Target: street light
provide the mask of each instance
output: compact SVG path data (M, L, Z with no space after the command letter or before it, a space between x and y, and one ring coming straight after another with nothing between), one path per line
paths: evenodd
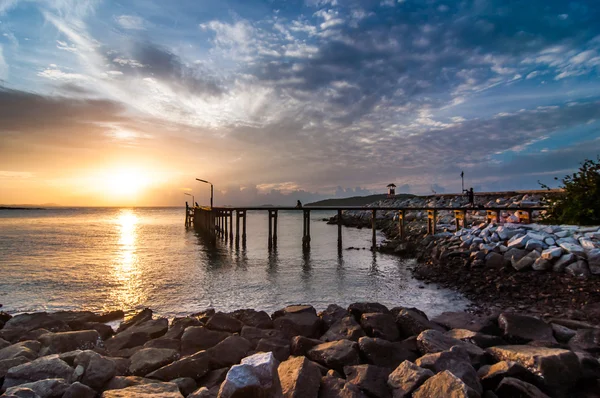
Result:
M211 188L211 192L210 203L211 210L213 207L213 184L211 182L204 180L196 178L196 180L205 183L210 184Z
M184 191L184 195L191 196L192 198L192 207L196 206L195 205L195 203L194 196L192 194L186 193Z

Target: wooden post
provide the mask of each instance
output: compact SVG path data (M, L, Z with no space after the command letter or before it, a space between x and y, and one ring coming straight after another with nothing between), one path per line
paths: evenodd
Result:
M399 210L398 213L398 221L399 235L401 240L405 240L405 211L403 210Z
M242 213L243 215L242 240L243 245L245 245L246 241L246 225L247 211L245 210L244 209Z
M372 250L375 251L377 247L376 236L376 214L377 210L372 210Z
M434 235L436 231L437 215L437 210L433 209L434 210L427 210L428 216L428 234L433 235Z
M338 250L342 250L342 211L343 210L339 209L337 211L337 215L338 235L338 242L337 240L338 246Z
M239 246L240 232L240 210L236 210L236 233L235 237L236 247Z
M310 210L303 210L303 233L302 244L304 249L308 249L310 246L311 237L310 236Z
M272 210L268 210L268 246L270 250L272 248L273 240L272 221L273 217L272 214Z
M466 211L464 210L454 210L456 231L457 231L466 226L465 222L466 218Z
M224 234L225 241L227 241L229 233L228 229L228 211L223 211L224 232Z
M274 210L273 213L274 213L273 218L273 246L275 247L277 246L277 242L278 216L278 210Z

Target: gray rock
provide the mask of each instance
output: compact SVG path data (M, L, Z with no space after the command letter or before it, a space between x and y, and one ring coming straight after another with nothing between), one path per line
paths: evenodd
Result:
M74 361L75 369L72 379L80 382L96 390L100 389L116 375L116 363L108 359L93 351L88 350L78 354Z
M554 323L550 323L555 337L558 342L563 343L567 343L571 338L575 336L576 332L576 331L562 325Z
M319 398L368 398L356 385L347 382L343 379L330 374L329 374L321 378L321 383L319 393Z
M153 313L151 309L146 308L144 309L127 320L122 322L117 330L117 333L123 332L130 327L147 321L152 320Z
M549 260L539 257L541 258L537 258L532 266L532 269L536 271L547 271L552 270L552 264Z
M594 249L587 252L587 258L588 264L590 271L593 275L600 275L600 249Z
M230 315L242 322L244 325L264 329L269 329L273 328L273 322L269 315L264 311L257 311L253 309L242 309L232 312Z
M563 253L563 249L559 247L550 247L542 252L540 257L546 260L552 261L561 257Z
M499 330L495 318L480 316L465 312L445 312L433 318L432 321L449 329L463 329L488 334L496 334Z
M311 306L290 306L273 314L273 324L274 328L281 331L286 337L290 339L295 336L300 335L311 338L316 338L320 335L321 321L317 315L315 309Z
M393 398L399 398L410 397L410 394L420 386L428 379L435 375L431 370L422 368L409 361L404 361L389 375L387 383L389 387L393 390Z
M83 350L99 348L103 348L103 343L98 332L95 330L85 330L83 331L79 331L52 333L44 334L38 340L43 344L38 355L43 356L54 354L63 353L76 350Z
M360 302L351 304L348 308L348 312L357 320L359 320L363 313L390 313L390 310L385 306L379 303L371 302Z
M558 244L560 245L559 246L566 251L566 252L571 253L580 258L585 258L586 254L585 255L585 250L579 245L575 243L563 242Z
M258 343L262 339L281 339L285 338L284 334L280 330L259 328L248 326L244 326L241 331L241 336L248 340L252 345L254 349Z
M429 321L425 314L417 310L408 308L401 308L396 315L396 323L400 332L401 337L405 338L416 335L425 330L432 329L440 331L445 331L443 327L433 322Z
M5 393L7 395L14 395L18 389L22 388L26 388L30 389L36 393L40 398L59 398L63 396L69 385L63 379L57 378L59 379L49 379L41 380L34 382L22 384L16 387L8 388Z
M202 326L195 326L186 328L181 338L181 354L184 356L191 355L199 351L208 349L216 345L232 334L229 333L210 330Z
M131 362L129 367L130 373L136 376L143 376L175 361L181 357L177 351L171 349L149 348L144 348L137 352L130 358Z
M554 263L553 267L553 271L556 272L560 273L564 272L565 268L569 265L577 261L577 257L574 254L570 253L566 253L568 254L564 254Z
M3 394L2 397L5 398L42 398L32 390L30 388L20 387L13 387L15 388L11 389L11 394Z
M509 248L503 255L505 259L506 262L510 262L513 267L517 262L528 254L528 252L524 250L515 248Z
M371 365L366 365L345 366L344 371L347 382L355 385L368 395L371 396L384 398L392 396L387 384L388 378L391 372L389 369Z
M182 395L186 397L191 394L197 389L197 385L194 379L187 377L181 377L183 378L179 378L169 381L173 383L174 383L178 386L180 391Z
M200 351L192 355L186 356L147 375L148 378L156 379L166 381L184 377L189 377L197 380L209 372L210 369L211 359L210 355L205 351Z
M321 371L317 365L303 356L299 356L288 359L280 364L277 371L282 390L283 396L287 398L317 398L319 390L321 378Z
M505 377L500 383L496 391L496 395L500 398L511 398L515 397L530 398L551 398L545 394L533 385L524 381L515 378L509 377Z
M485 334L464 329L453 329L445 333L446 336L472 344L473 344L481 348L487 348L492 346L501 345L505 345L506 343L503 339L497 336Z
M219 368L231 366L240 362L240 360L246 356L252 348L251 343L242 337L237 335L232 335L205 352L210 356L212 368Z
M586 261L584 260L578 260L578 261L569 265L565 269L565 273L572 276L582 278L588 278L592 275Z
M449 350L453 347L457 346L462 348L468 353L470 360L473 364L480 364L482 361L485 354L484 350L473 344L453 338L435 330L426 330L417 336L417 346L422 354L427 354L436 353Z
M423 385L416 390L412 395L413 398L451 397L454 398L479 398L481 395L471 388L459 378L449 371L445 370L426 380Z
M34 360L36 357L41 345L38 341L24 341L9 346L4 348L0 350L0 360L15 359L13 358L22 357Z
M569 347L573 350L583 350L589 352L593 354L600 354L600 329L593 328L595 329L581 329L577 330L575 334L569 341Z
M318 314L322 321L324 328L328 329L336 322L344 317L349 315L347 310L335 304L330 304L326 309Z
M552 246L556 245L556 243L555 239L551 237L548 237L544 239L544 244L545 242L548 246Z
M502 329L505 340L511 343L526 343L535 340L555 343L556 341L553 336L553 332L551 326L542 320L530 316L508 313L502 313L498 318L498 322L501 329Z
M163 383L157 383L137 385L117 390L109 390L102 393L102 398L178 398L183 398L176 383Z
M6 374L2 388L5 389L19 385L46 379L69 379L73 373L73 369L65 362L59 359L57 354L39 358L30 362L10 368Z
M40 312L38 313L29 313L16 315L14 316L6 322L2 330L3 332L12 331L16 331L20 336L26 332L37 329L45 329L51 332L62 332L71 330L65 322L46 312Z
M354 341L358 341L362 337L366 336L365 332L357 322L353 316L345 316L333 324L327 331L320 339L327 342L331 341L335 341L343 339L348 339Z
M239 333L243 327L243 323L237 319L226 314L220 313L215 313L209 320L206 325L207 328L211 330L226 332L231 333Z
M362 337L358 343L361 355L367 363L392 369L396 368L399 364L406 360L413 361L418 357L418 353L415 339L414 344L409 344L405 341L399 342L392 342L383 339L366 337Z
M290 339L274 338L270 339L261 339L256 347L256 352L272 352L275 358L279 361L283 361L287 360L290 355Z
M219 398L224 398L248 396L282 397L282 393L277 369L279 364L277 360L273 357L272 353L258 353L243 359L240 365L234 365L229 371L219 390Z
M530 239L525 246L525 250L529 251L536 250L540 252L548 247L544 242L540 240Z
M486 255L485 259L485 263L486 267L491 268L499 269L504 267L507 263L505 260L504 256L498 253L494 252L491 252Z
M521 234L513 236L508 242L507 247L512 248L523 249L528 241L531 239L528 235L519 235Z
M168 331L168 320L164 318L160 318L162 319L150 320L132 325L109 339L104 343L109 352L116 352L124 349L136 347L144 345L149 340L163 336Z
M417 359L416 364L423 368L429 369L436 373L442 372L447 370L460 379L467 385L479 394L483 391L477 373L471 364L469 355L465 349L456 345L449 350L423 356Z
M530 383L539 384L543 382L539 377L532 373L526 368L517 362L509 361L501 361L489 366L484 366L480 368L478 372L482 385L485 390L495 390L504 377L515 377Z
M165 335L160 338L163 339L173 339L180 340L185 330L190 327L195 326L201 326L202 324L197 318L189 317L182 317L180 318L175 318L173 319L169 328ZM160 348L159 346L155 348Z
M30 359L20 356L18 356L10 359L0 360L0 380L4 378L10 368L18 366L31 361L30 360Z
M68 387L61 398L96 398L96 391L85 385L79 382L75 382Z
M151 340L144 344L142 348L168 349L174 350L179 352L181 348L181 341L177 339L169 339L162 337L160 338Z
M363 313L360 319L360 323L364 331L371 337L382 338L389 341L394 341L399 339L399 333L393 314L375 313Z
M358 344L349 340L338 340L340 341L327 342L314 347L307 353L308 358L329 368L342 373L344 366L357 365L360 363L359 359Z
M529 269L534 263L536 259L540 257L540 254L536 251L532 251L525 256L515 263L512 264L514 269L518 271L523 271Z

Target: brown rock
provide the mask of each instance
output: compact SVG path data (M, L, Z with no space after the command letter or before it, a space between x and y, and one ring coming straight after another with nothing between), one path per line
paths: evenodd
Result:
M5 389L19 385L47 379L69 379L73 373L73 369L66 363L59 359L57 355L53 355L45 357L39 358L31 362L28 362L11 368L7 371L2 388Z
M123 319L125 315L123 311L121 310L115 310L100 314L96 314L88 321L92 322L103 323L114 321L119 319Z
M323 311L318 314L322 321L323 325L325 329L329 329L333 324L342 318L349 315L347 310L335 304L331 304Z
M504 377L495 392L499 398L512 398L516 397L523 398L549 398L549 396L540 391L537 387L524 381L510 377Z
M351 304L348 308L348 312L358 321L361 317L363 313L380 313L391 314L390 310L385 306L379 303L371 302L360 302Z
M279 361L285 361L290 355L290 341L287 339L282 339L272 338L270 339L261 339L258 343L256 347L256 352L272 352L275 358Z
M417 338L417 345L422 354L435 353L450 350L451 347L458 346L464 349L468 354L472 363L478 365L482 363L484 359L485 351L476 345L452 338L436 330L425 330Z
M258 343L262 339L282 339L286 337L281 331L273 329L266 329L258 328L250 326L244 326L241 331L241 336L248 340L252 345L254 349Z
M102 395L102 398L183 398L176 383L152 383L148 384L136 385L122 389L105 391Z
M201 351L192 355L183 357L178 360L160 368L157 370L148 374L147 377L153 379L167 381L183 377L189 377L198 380L210 370L211 359L209 355L206 351Z
M443 327L428 320L426 316L419 312L411 309L401 309L396 316L396 323L400 333L401 337L409 337L415 335L417 335L422 332L429 329L437 330L441 332L446 331Z
M395 341L399 339L399 332L395 322L394 316L390 314L378 313L363 313L360 319L360 323L364 331L371 337L382 338L389 341Z
M229 368L222 368L211 371L202 377L198 380L198 386L203 386L210 389L216 386L218 387L222 383L225 378Z
M200 387L191 394L186 397L189 398L217 398L218 390L216 394L213 394L208 388L204 387Z
M536 376L520 364L516 362L508 361L501 361L490 366L485 366L479 369L478 374L480 378L483 388L487 390L495 390L498 386L503 378L508 377L514 377L528 382L534 384L538 384L542 381Z
M449 371L446 370L439 373L425 381L424 384L415 391L411 397L416 398L451 397L454 398L479 398L481 395L464 383L464 382Z
M96 391L89 387L79 382L75 382L68 387L61 398L96 398Z
M146 308L120 324L119 328L117 329L117 333L123 332L127 329L132 326L152 320L153 313L151 309Z
M435 373L441 372L446 370L462 380L468 386L479 394L483 391L476 371L471 364L469 356L466 350L458 345L448 350L437 353L424 355L416 360L416 365L431 370Z
M75 357L74 362L75 370L72 376L72 380L77 380L93 389L98 390L102 388L107 383L116 375L116 363L110 360L93 351L87 350L80 353Z
M0 380L2 380L6 375L9 369L23 364L31 361L30 359L20 356L18 356L10 359L0 360Z
M181 341L177 339L171 339L163 337L156 339L151 340L144 344L142 348L155 348L168 349L175 350L179 352L181 348Z
M273 322L269 315L264 311L257 311L253 309L239 309L230 314L230 315L242 322L245 325L262 329L269 329L273 328Z
M38 313L30 313L15 315L5 323L4 327L2 330L3 334L6 332L16 332L19 336L29 331L37 329L45 329L51 332L62 332L71 330L65 322L60 320L45 312L40 312ZM7 340L12 341L12 339L8 339Z
M576 335L569 340L569 347L574 351L579 350L583 350L595 354L600 354L600 329L580 329L576 331Z
M366 336L364 331L354 318L350 316L346 316L333 324L321 338L322 341L335 341L343 339L346 339L354 341L358 341L359 338Z
M69 352L69 351L80 350L94 349L103 347L102 341L99 334L96 330L87 330L85 331L77 331L53 333L48 333L41 336L38 340L42 345L39 354L41 356Z
M551 323L551 325L555 339L561 343L567 343L571 338L575 336L576 332L576 331L561 325L555 323Z
M286 398L317 398L321 380L321 373L317 365L303 356L291 358L281 363L278 368L278 374L281 385L283 396Z
M445 312L433 318L432 321L449 329L464 329L480 333L495 335L501 332L494 318L492 317L485 317L463 312Z
M237 335L232 335L205 352L211 357L211 363L215 369L216 368L228 367L239 363L249 352L252 348L251 343L242 337Z
M391 372L389 368L384 368L372 365L355 365L353 366L345 366L343 370L346 376L346 381L357 386L369 396L379 397L383 398L391 396L391 392L387 384L388 378Z
M394 398L399 398L410 397L410 394L426 381L426 380L434 375L431 370L422 368L409 361L403 361L389 376L387 382L388 385L392 390Z
M128 326L125 330L108 339L104 344L109 352L114 352L130 348L141 346L151 339L160 337L166 333L168 329L168 320L162 317L161 319L149 320Z
M290 306L273 314L273 322L274 328L283 332L286 338L290 339L295 336L299 335L311 338L317 338L320 334L321 322L313 307L309 306Z
M214 346L232 334L224 332L212 331L202 326L194 327L188 327L184 332L181 338L181 354L185 356L190 355L202 350L205 350Z
M174 318L171 323L170 327L163 337L165 339L181 339L182 336L186 328L194 326L201 326L202 324L197 318L191 317L183 317L179 318Z
M395 369L398 365L407 360L412 361L416 360L418 356L416 352L411 349L410 346L402 342L391 342L383 339L367 337L360 338L358 343L361 355L365 359L367 363L374 365L391 369Z
M206 325L207 328L212 330L231 333L239 333L243 326L242 322L230 316L223 313L215 313L209 320Z
M556 342L553 336L553 332L551 326L547 323L539 319L529 316L507 313L502 313L498 318L499 327L503 330L504 339L510 343L517 344L523 344L533 340L540 341Z
M32 360L37 358L37 354L41 347L41 343L37 341L31 340L17 343L4 348L0 350L0 360L13 359L17 357L24 357Z
M69 385L64 379L47 379L23 384L7 389L3 397L22 396L19 390L25 389L29 389L33 391L36 397L47 398L58 398L63 396ZM34 395L26 395L30 397Z
M328 375L321 378L321 381L319 393L319 398L368 398L356 385L346 382L342 379L331 375Z
M507 344L501 337L475 332L465 329L453 329L445 333L446 336L472 344L473 344L481 348L487 348L492 346L503 345Z
M134 354L131 358L131 363L129 369L131 374L138 376L143 376L173 362L179 358L179 353L176 351L171 349L151 348L144 348Z
M170 382L174 383L178 386L180 391L182 395L186 397L192 393L197 389L197 385L195 380L191 378L187 377L182 377L184 378L178 378L170 381Z
M136 385L156 383L160 383L160 381L141 377L133 376L115 376L104 386L104 390L112 390L121 389L132 386Z
M322 340L312 339L302 336L296 336L291 339L291 355L298 356L306 356L307 352L312 348L320 344L322 344Z
M357 365L359 364L358 344L347 340L341 340L337 341L324 343L314 347L308 353L308 358L329 368L342 372L344 366Z

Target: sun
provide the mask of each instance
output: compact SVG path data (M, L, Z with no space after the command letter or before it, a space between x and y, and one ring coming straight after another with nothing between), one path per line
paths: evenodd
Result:
M150 176L145 172L141 170L128 168L124 168L120 169L115 169L108 173L105 178L105 184L106 192L111 196L126 199L133 199L139 194L150 184L151 180Z

